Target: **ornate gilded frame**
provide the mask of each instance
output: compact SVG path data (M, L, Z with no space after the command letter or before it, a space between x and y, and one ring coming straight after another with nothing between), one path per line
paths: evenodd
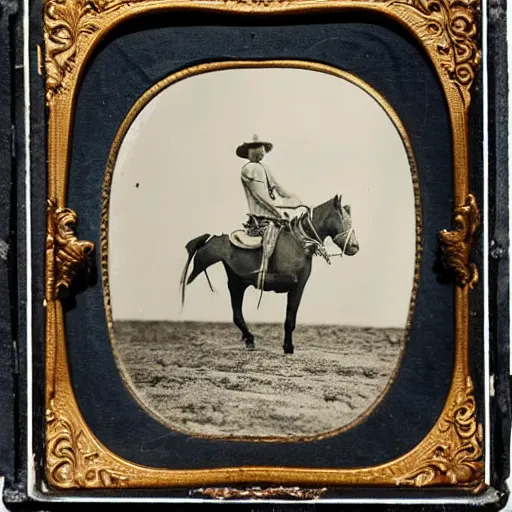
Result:
M325 486L373 486L404 487L450 486L478 493L484 491L482 426L477 422L475 400L469 366L469 295L478 279L477 269L470 261L471 246L479 224L479 209L469 187L468 154L468 114L471 98L471 88L480 59L476 29L479 4L478 0L46 0L44 7L44 69L46 76L46 98L48 110L48 206L45 303L46 313L46 384L45 388L46 420L45 470L47 483L56 490L77 489L189 487L278 482L282 485ZM126 461L110 451L97 440L80 413L72 388L68 364L61 293L87 270L88 254L95 249L93 243L79 240L74 232L76 213L66 207L70 154L70 143L76 95L84 68L94 49L107 33L122 22L145 13L184 9L193 11L242 13L248 16L260 13L284 14L366 10L392 19L404 27L421 45L430 58L441 82L448 106L452 130L454 182L454 228L439 233L445 261L455 274L455 362L450 391L442 413L428 435L411 451L393 461L378 466L353 469L301 469L258 467L241 467L205 470L171 470L150 468ZM210 496L268 497L285 494L306 498L318 495L310 489L293 490L239 491L232 489L202 490Z

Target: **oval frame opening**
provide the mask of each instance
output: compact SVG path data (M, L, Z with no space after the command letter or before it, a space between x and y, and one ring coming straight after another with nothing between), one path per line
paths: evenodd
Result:
M140 97L123 122L116 136L109 155L109 161L104 180L101 230L102 274L105 308L111 345L119 372L129 392L143 410L152 417L172 430L184 433L193 437L234 441L273 442L312 441L337 435L356 426L367 418L382 400L394 381L400 366L413 315L418 282L422 248L422 225L418 174L407 132L392 107L375 89L354 75L329 66L312 62L278 60L270 61L214 62L191 67L173 74L156 84ZM383 389L356 418L338 428L314 434L298 435L264 435L260 436L199 434L177 426L148 405L134 383L120 356L117 345L112 311L109 264L109 244L110 206L113 176L120 150L128 132L139 115L155 97L175 83L196 76L217 71L244 69L264 69L275 68L315 71L328 74L343 79L367 93L381 108L394 125L402 141L409 164L415 208L415 249L414 272L409 304L409 309L399 355ZM196 233L191 233L191 239Z

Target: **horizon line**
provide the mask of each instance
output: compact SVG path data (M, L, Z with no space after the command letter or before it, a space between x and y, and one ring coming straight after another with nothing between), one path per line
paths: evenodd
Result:
M232 325L236 327L233 322L227 321L191 320L176 320L154 319L118 319L113 321L113 323L119 322L158 323L180 323L213 324ZM408 326L394 326L390 325L386 326L380 326L365 324L357 325L359 324L346 324L324 323L301 323L297 322L297 326L328 327L366 328L371 329L397 329L406 330ZM269 321L257 321L253 322L247 322L247 324L256 325L276 325L283 326L285 322Z

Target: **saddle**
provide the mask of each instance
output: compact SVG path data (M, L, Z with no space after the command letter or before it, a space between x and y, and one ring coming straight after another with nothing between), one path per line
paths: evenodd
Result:
M276 219L270 219L263 217L256 217L252 215L249 215L249 220L243 225L245 229L237 229L229 234L229 241L235 246L244 249L254 250L262 248L264 230L269 220L276 221Z
M252 250L261 248L262 244L262 235L252 235L248 233L243 229L239 229L234 231L229 234L229 239L231 243L237 247L244 249L248 249Z

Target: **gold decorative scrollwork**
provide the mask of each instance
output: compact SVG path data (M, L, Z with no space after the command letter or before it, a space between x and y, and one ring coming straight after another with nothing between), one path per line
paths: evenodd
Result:
M89 254L94 250L94 243L87 241L80 241L76 236L73 229L76 224L77 218L76 213L72 210L68 208L57 208L53 202L48 201L48 221L47 250L53 251L55 260L54 275L50 277L49 281L52 285L50 291L50 296L57 297L59 293L64 289L68 289L77 276L86 274L89 267Z
M101 467L101 455L89 440L87 434L79 427L75 427L72 421L59 411L55 410L53 400L46 412L47 428L47 442L46 455L47 473L50 484L63 488L124 487L129 479L121 472Z
M420 487L428 485L466 485L474 488L475 493L481 489L483 468L482 453L482 443L483 439L482 426L477 423L475 401L473 394L473 384L468 376L465 390L459 392L452 410L442 418L437 427L436 446L426 453L423 461L418 461L418 466L412 471L397 479L397 485L407 484Z
M475 197L469 194L464 205L455 207L454 217L455 229L451 231L445 230L441 231L439 235L441 240L443 255L443 260L446 267L454 271L457 284L462 287L467 286L472 289L479 279L478 271L476 265L470 262L470 253L473 240L475 234L480 225L480 216Z
M464 103L467 109L470 101L470 89L475 77L475 70L481 60L481 53L478 48L475 40L476 34L476 14L479 4L478 0L393 0L390 5L400 8L400 6L413 10L414 16L405 15L416 29L424 43L432 48L436 54L439 61L451 81L456 84L463 98Z
M204 488L196 489L190 494L198 494L216 499L282 499L289 498L303 500L312 500L319 499L328 490L325 488L315 488L307 489L299 487L285 487L281 486L279 487L262 489L258 487L244 489L230 488L226 487L218 488Z
M376 4L383 4L414 28L426 46L431 48L448 77L458 88L467 109L470 102L470 89L475 77L475 70L481 59L481 53L476 43L476 15L479 4L478 0L370 0ZM125 7L141 2L145 0L45 0L45 27L47 98L48 103L65 85L65 78L73 69L78 56L88 37L103 26L101 15ZM301 0L212 0L212 5L216 2L237 5L242 9L299 4Z
M100 26L90 19L89 15L93 12L93 3L88 0L48 0L45 5L45 30L47 99L49 100L59 91L65 76L73 67L80 42L80 36L97 31Z
M44 32L46 51L46 77L47 99L48 103L65 85L65 78L74 68L78 55L88 36L92 34L101 28L101 20L100 15L107 11L112 11L128 3L134 3L141 0L45 0Z

